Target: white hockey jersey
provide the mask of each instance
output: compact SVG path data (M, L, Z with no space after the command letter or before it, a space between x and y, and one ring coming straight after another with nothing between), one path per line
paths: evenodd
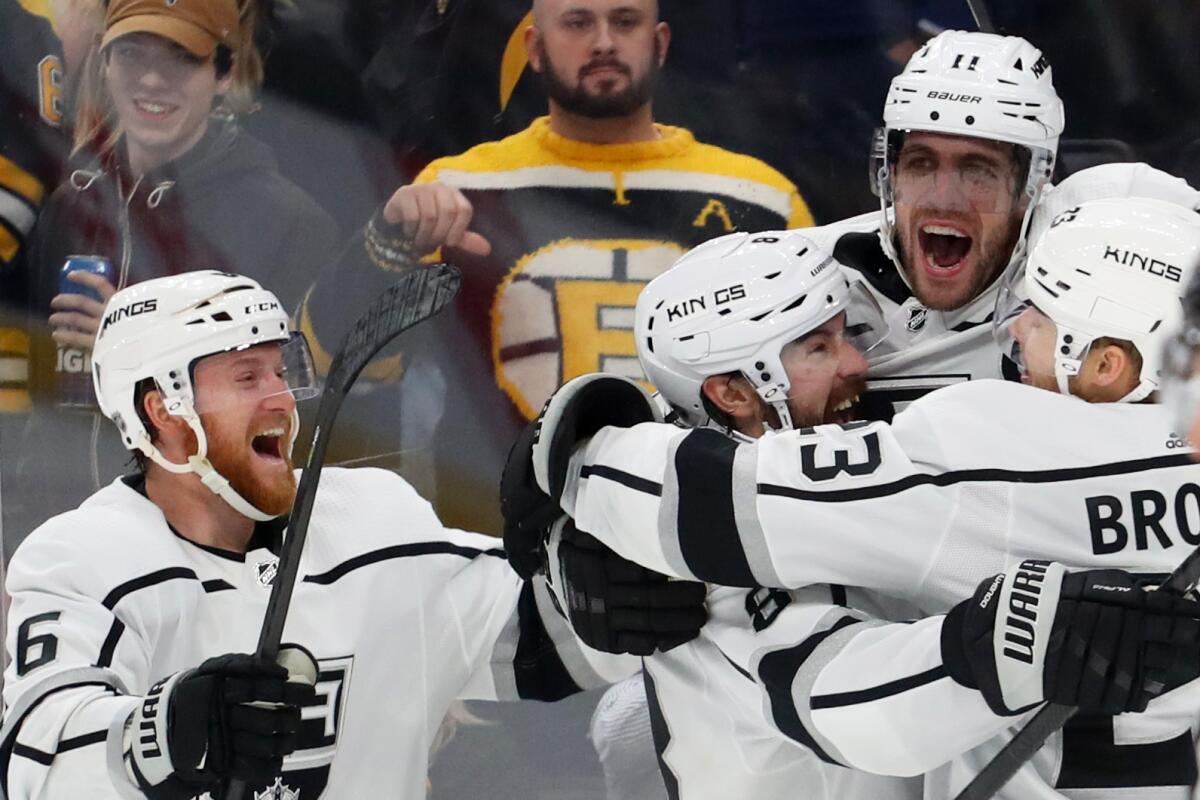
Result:
M927 308L914 295L894 262L885 254L880 239L879 211L805 230L805 233L834 256L851 280L857 280L874 296L891 328L888 337L868 354L867 407L872 414L880 414L880 400L900 412L913 400L933 390L969 380L1004 377L1003 357L994 344L991 324L999 285L999 279L964 307L947 312ZM853 308L848 315L853 322Z
M661 572L733 586L802 588L818 583L860 586L909 600L927 613L938 614L972 593L979 581L1027 557L1051 558L1074 568L1120 568L1149 573L1168 573L1200 539L1200 472L1158 405L1095 404L1014 383L974 380L918 399L893 422L817 427L739 444L713 431L689 431L662 424L603 430L575 453L562 504L578 525L629 558ZM900 774L924 771L970 746L979 745L926 777L926 797L951 798L1008 739L991 733L1019 721L993 718L977 693L953 683L940 661L940 618L899 625L857 622L855 613L825 610L794 593L774 593L768 605L793 604L804 613L781 614L769 626L747 625L745 607L713 604L704 634L746 675L765 687L766 716L785 734L853 767ZM1196 771L1192 749L1200 686L1192 684L1152 703L1148 714L1076 718L1008 785L1003 797L1184 797Z
M443 528L427 503L395 474L377 469L324 470L283 638L310 648L319 664L316 700L304 710L300 747L287 758L270 798L425 797L429 746L451 702L456 699L557 699L585 686L602 685L636 671L637 659L584 652L553 605L543 581L525 583L511 570L493 538ZM8 576L9 620L2 759L4 791L9 799L138 797L123 768L120 751L124 719L145 691L160 678L225 652L253 652L279 559L257 536L245 557L191 543L172 531L158 508L124 479L103 488L75 510L53 518L28 537L14 556Z

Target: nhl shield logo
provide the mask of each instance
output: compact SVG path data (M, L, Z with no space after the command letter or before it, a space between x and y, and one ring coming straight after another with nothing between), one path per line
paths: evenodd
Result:
M271 586L278 571L278 559L272 559L270 560L258 562L256 566L257 575L257 579L260 584L265 587Z
M910 332L915 333L921 330L924 326L927 319L928 309L922 306L915 306L908 309L908 318L906 322L906 329Z
M301 800L300 790L295 790L283 783L281 777L277 777L274 784L268 787L262 792L254 792L254 800Z

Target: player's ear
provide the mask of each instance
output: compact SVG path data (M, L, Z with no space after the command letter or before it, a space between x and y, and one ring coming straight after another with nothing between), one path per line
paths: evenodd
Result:
M1110 341L1097 348L1094 344L1088 360L1086 375L1090 383L1106 398L1111 397L1115 399L1122 397L1134 388L1139 382L1140 364L1127 349L1119 344Z
M152 439L163 438L165 443L181 437L186 437L186 433L189 429L187 422L181 417L168 413L161 392L155 388L145 392L142 401L142 409L148 422Z
M747 381L739 375L731 374L725 374L707 377L701 387L702 392L717 408L735 418L744 417L751 408L757 407L757 395Z

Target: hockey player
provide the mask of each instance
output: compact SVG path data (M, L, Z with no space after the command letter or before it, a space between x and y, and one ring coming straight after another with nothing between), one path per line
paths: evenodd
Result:
M1002 359L991 345L989 323L999 279L1008 265L1023 258L1025 237L1037 200L1050 179L1064 122L1063 105L1054 91L1051 68L1039 50L1022 38L974 32L947 31L936 37L914 55L891 83L871 156L871 187L880 196L881 210L815 229L811 235L872 291L892 326L890 338L873 355L869 387L873 413L884 415L934 388L970 379L1002 377Z
M562 451L579 419L585 435L602 423L596 402L548 406L534 455L535 474L580 527L641 564L667 573L735 586L804 586L823 581L868 587L911 600L928 613L945 612L973 637L941 636L927 648L892 651L885 638L847 612L795 629L787 646L765 646L736 625L714 631L727 616L715 606L708 636L764 690L767 714L780 730L844 763L897 775L919 771L980 745L926 776L926 797L952 797L1005 742L984 728L948 737L970 712L962 703L947 704L940 693L977 688L997 713L1022 713L1052 696L1077 705L1089 695L1108 711L1135 710L1131 697L1099 687L1103 678L1130 685L1112 671L1054 680L1051 664L1016 677L1036 663L1052 617L1057 626L1072 598L1121 597L1134 607L1168 601L1140 591L1129 578L1061 579L1022 559L1047 558L1074 568L1118 568L1165 574L1184 556L1174 545L1200 543L1198 475L1161 406L1144 402L1160 382L1159 341L1179 306L1183 278L1200 253L1200 222L1191 211L1152 199L1096 200L1060 214L1036 249L1023 279L1030 301L999 314L1002 339L1010 330L1028 386L988 381L946 389L914 403L890 426L880 423L801 429L742 444L705 429L687 432L663 424L601 430L568 461ZM1069 796L1072 789L1105 789L1125 797L1184 797L1196 774L1191 726L1200 690L1193 685L1151 703L1145 717L1081 715L1005 788L1012 798ZM1107 609L1094 618L1093 645L1115 645L1110 666L1149 655L1137 647ZM904 732L879 722L890 710L913 720ZM1006 572L981 584L973 602L955 607L982 577ZM857 659L869 661L871 670L836 669ZM772 639L787 641L785 623L774 621ZM1195 662L1195 643L1180 651L1183 661ZM993 654L992 635L1013 647ZM1197 677L1194 662L1176 678Z
M93 366L99 403L144 467L142 474L116 480L72 511L49 520L24 542L12 561L7 587L12 597L0 756L4 794L9 798L117 797L186 798L217 792L230 777L247 778L253 797L424 797L429 744L454 698L557 698L637 668L626 659L583 652L556 611L544 583L520 581L488 537L444 529L423 499L394 474L375 469L326 469L313 513L284 639L308 645L315 660L315 690L287 684L288 672L237 653L252 650L260 628L297 483L290 458L297 427L296 398L312 393L312 367L306 341L288 330L288 317L277 298L251 279L205 270L142 282L113 295L98 336ZM282 708L255 708L255 701L282 703Z
M1175 423L1175 431L1186 434L1187 441L1194 449L1200 441L1200 375L1197 370L1200 365L1200 297L1200 271L1193 276L1183 300L1183 315L1177 330L1168 340L1163 352L1165 385L1164 389L1165 401L1170 409Z

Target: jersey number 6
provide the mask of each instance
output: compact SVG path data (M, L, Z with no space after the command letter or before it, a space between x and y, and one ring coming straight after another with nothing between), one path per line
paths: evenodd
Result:
M57 654L57 639L53 634L45 633L38 635L31 635L31 629L35 624L57 621L62 614L58 610L32 616L23 621L18 629L16 648L16 670L18 676L23 676L33 669L53 661ZM39 647L36 657L30 659L30 649L35 646Z

